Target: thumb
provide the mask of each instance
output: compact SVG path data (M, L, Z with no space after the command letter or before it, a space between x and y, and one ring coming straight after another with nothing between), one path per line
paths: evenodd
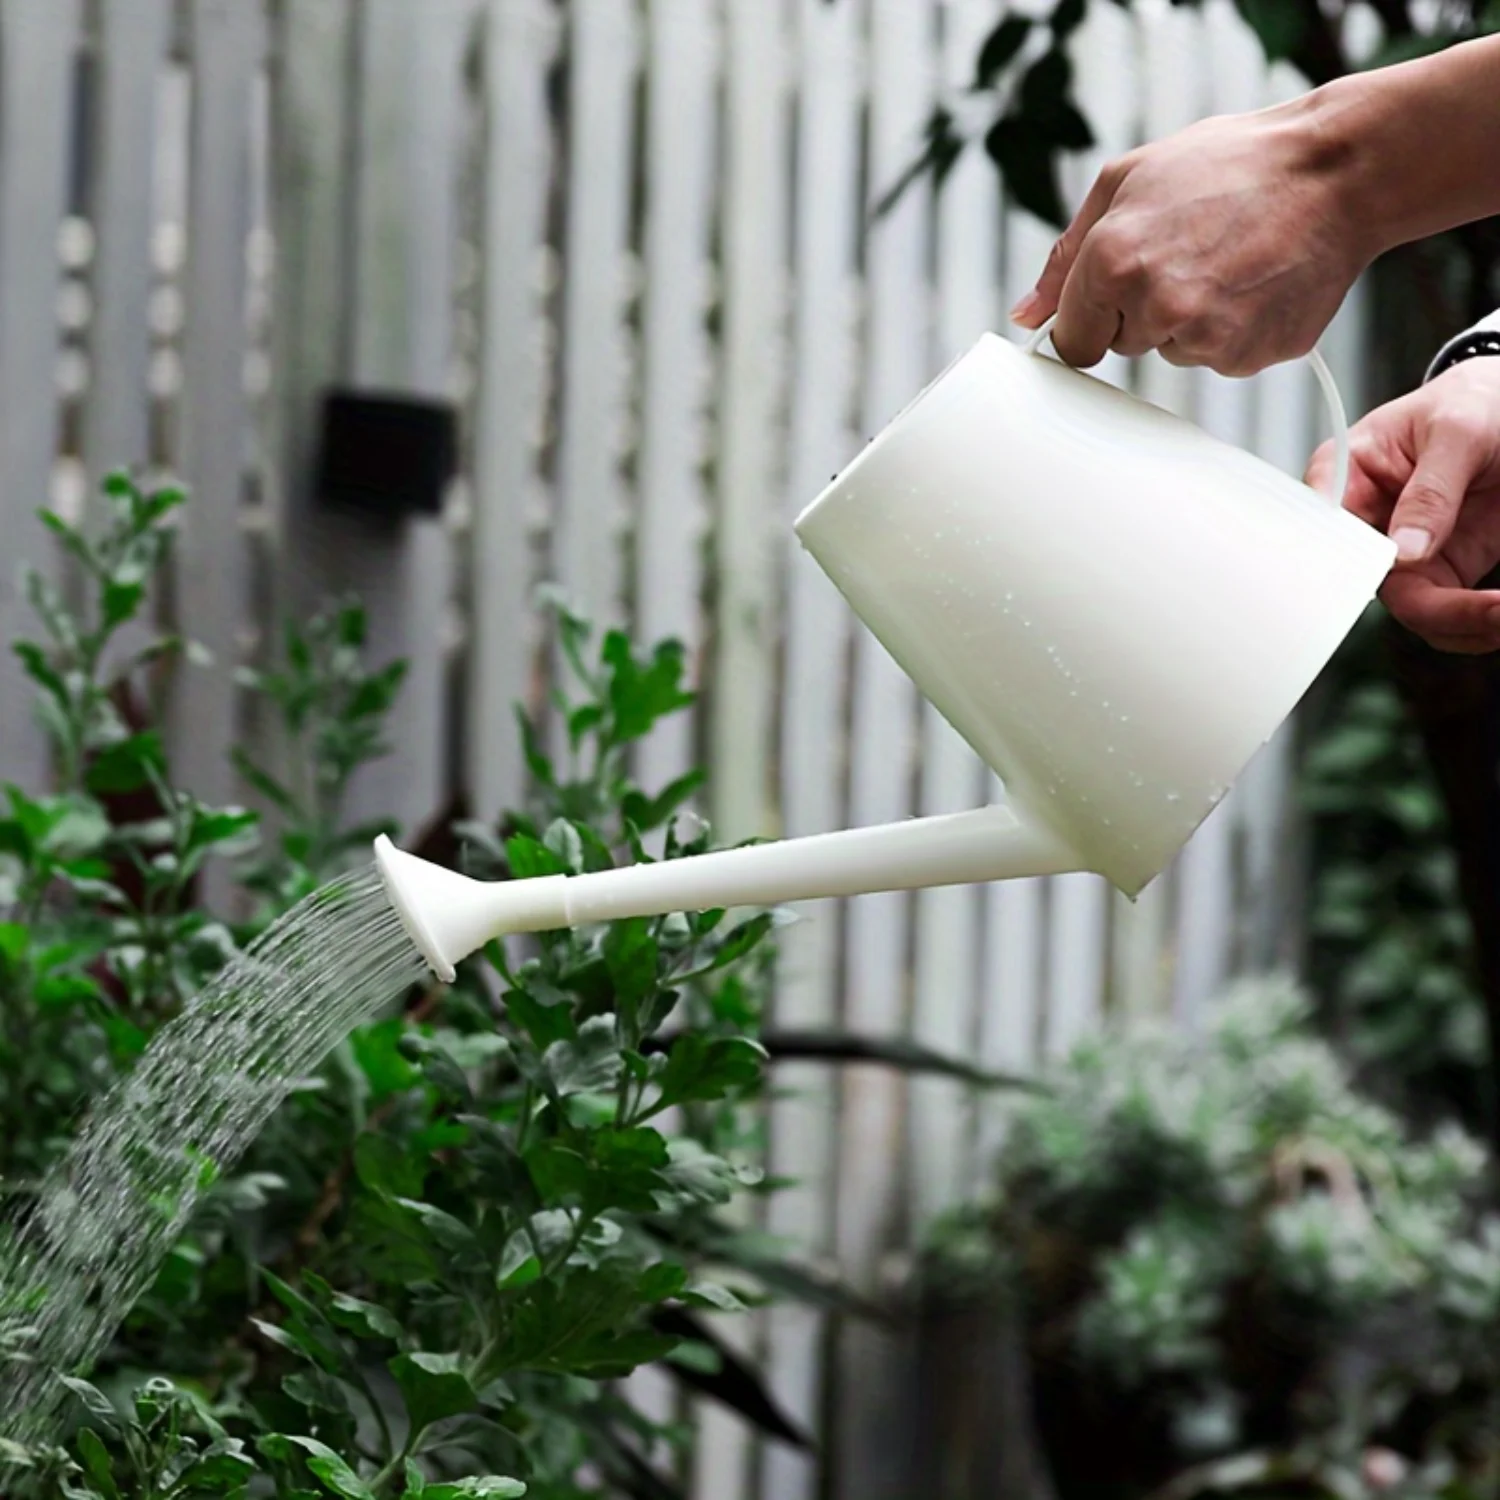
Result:
M1447 542L1457 521L1467 491L1493 455L1493 437L1484 431L1485 424L1439 417L1434 420L1411 475L1395 505L1388 529L1402 563L1418 562L1432 555Z
M1064 232L1053 245L1035 288L1023 296L1011 310L1011 319L1023 327L1035 329L1058 310L1063 290L1085 238L1093 227L1109 208L1129 169L1122 163L1112 163L1101 170L1078 212Z

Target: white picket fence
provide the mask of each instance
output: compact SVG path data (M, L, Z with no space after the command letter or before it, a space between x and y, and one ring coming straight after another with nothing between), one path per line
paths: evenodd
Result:
M878 223L869 206L910 161L933 103L963 99L993 0L0 0L0 502L11 560L0 577L0 630L9 639L24 616L12 564L45 555L37 504L86 513L96 476L123 462L183 474L195 493L166 610L215 654L213 669L186 669L173 697L178 764L205 795L238 796L225 752L261 727L246 719L231 667L264 651L276 614L355 587L372 607L378 649L413 659L393 758L362 789L366 806L419 824L462 789L481 815L514 801L522 781L510 705L543 699L549 653L531 603L536 584L555 579L593 616L689 643L706 693L699 719L666 728L643 751L645 774L663 780L706 752L722 834L800 833L977 805L994 791L982 767L903 679L790 540L789 519L933 372L1002 317L1039 268L1051 234L1004 202L988 162L971 152L937 199L923 183ZM818 910L787 932L775 1013L781 1024L902 1035L1006 1069L1058 1056L1108 1012L1194 1016L1228 971L1285 960L1296 940L1285 743L1273 744L1168 875L1131 907L1090 876L864 900ZM803 1067L770 1112L770 1168L800 1182L771 1201L768 1222L874 1291L926 1221L974 1184L996 1126L952 1085ZM787 1307L737 1325L789 1410L823 1435L831 1488L818 1491L817 1462L757 1442L722 1412L701 1412L693 1494L718 1500L901 1494L898 1363L875 1333ZM1068 170L1075 198L1106 156L1211 112L1249 108L1298 86L1265 64L1226 0L1193 11L1144 0L1134 17L1097 0L1075 46L1080 88L1101 142ZM319 510L310 485L319 393L331 383L457 398L467 415L464 474L443 517L384 530ZM1151 362L1107 374L1296 470L1321 430L1312 384L1296 367L1233 384ZM30 780L42 764L15 667L0 664L0 772ZM1359 315L1346 309L1329 349L1357 407Z

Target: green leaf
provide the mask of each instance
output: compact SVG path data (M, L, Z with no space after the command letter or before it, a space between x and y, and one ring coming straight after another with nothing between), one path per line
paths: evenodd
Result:
M681 688L686 653L680 643L668 641L658 645L644 668L634 657L627 637L621 631L611 631L606 637L600 654L609 671L608 697L613 719L612 742L625 745L646 735L660 719L692 705L695 696Z
M1065 227L1067 219L1057 180L1055 145L1040 133L1029 128L1025 120L1009 114L996 122L985 136L985 149L1001 172L1005 187L1018 205L1059 230Z
M529 773L538 784L545 788L556 788L556 775L552 763L540 748L540 742L535 729L523 709L517 706L515 711L523 747L523 753Z
M350 1409L345 1386L322 1370L297 1371L283 1379L282 1388L286 1395L306 1408L340 1414L347 1413Z
M527 1493L527 1485L514 1479L491 1476L471 1478L427 1487L422 1493L422 1500L516 1500Z
M525 879L564 874L568 872L563 863L544 843L525 835L515 835L506 841L507 858L513 877L517 879Z
M723 1312L735 1313L747 1311L749 1306L737 1295L729 1289L716 1283L706 1282L694 1282L682 1294L682 1300L690 1305L709 1308Z
M707 776L700 770L693 770L677 778L653 799L633 790L627 794L621 805L622 814L642 832L650 831L662 826L690 799L705 782Z
M1072 65L1066 53L1055 47L1031 66L1023 77L1019 93L1019 117L1026 130L1057 147L1068 150L1084 150L1093 144L1093 134L1087 122L1069 97L1072 75Z
M370 1339L398 1339L403 1331L402 1326L395 1316L384 1307L341 1292L333 1292L330 1298L327 1311L330 1321L343 1328Z
M547 828L543 841L544 847L559 861L563 873L575 875L582 871L584 860L583 843L578 831L568 819L558 818Z
M1087 6L1087 0L1057 0L1049 19L1049 23L1056 41L1061 42L1073 33L1083 21Z
M550 996L544 999L526 988L510 989L504 996L504 1005L514 1021L522 1028L537 1048L545 1052L552 1044L576 1039L578 1033L568 996L557 991L555 1002Z
M184 1497L205 1494L239 1494L258 1467L244 1451L243 1444L239 1439L224 1438L216 1442L195 1462L191 1465L177 1482L175 1493Z
M758 1043L743 1037L715 1038L690 1031L680 1037L672 1047L659 1081L658 1107L690 1102L721 1099L730 1093L752 1087L758 1082L767 1053Z
M113 1404L93 1385L82 1379L61 1374L58 1378L61 1384L75 1396L91 1416L101 1418L113 1426L118 1420L118 1414Z
M0 959L13 966L23 958L29 949L31 936L29 928L20 923L0 923Z
M425 1164L386 1136L366 1132L357 1139L354 1148L355 1171L360 1181L367 1187L395 1198L416 1198L422 1193L426 1172Z
M1236 0L1236 8L1260 41L1268 63L1274 63L1293 58L1307 36L1308 20L1300 0Z
M101 993L99 984L86 976L80 975L60 974L37 979L33 989L33 995L39 1009L61 1009L97 999Z
M92 1429L85 1427L78 1430L77 1447L85 1469L98 1491L108 1500L119 1500L119 1491L113 1476L113 1464L107 1449L96 1433Z
M993 88L1004 71L1019 53L1029 37L1032 23L1028 17L1007 14L990 32L982 46L976 63L973 87L977 92Z
M326 1445L312 1438L296 1435L274 1434L261 1438L259 1446L267 1458L288 1462L292 1459L294 1448L303 1451L307 1467L323 1484L326 1489L345 1500L376 1500L374 1493L341 1456Z
M101 592L101 616L104 629L111 631L134 617L137 613L145 594L145 584L139 581L125 582L111 580L104 583Z
M216 810L200 809L191 824L188 841L188 852L195 852L242 841L245 835L258 827L259 815L251 811L235 808Z
M38 844L59 861L75 860L93 854L108 840L111 831L109 822L102 808L91 798L80 796L48 798L40 805L42 826L39 830Z
M751 1184L758 1178L758 1173L738 1169L689 1138L679 1137L669 1143L670 1163L657 1174L663 1184L657 1198L662 1211L727 1203L738 1189Z
M614 1019L609 1016L590 1017L579 1029L576 1039L554 1042L543 1054L543 1070L554 1091L560 1096L608 1091L616 1085L621 1065Z
M542 1264L525 1231L515 1231L506 1242L496 1274L496 1284L501 1290L512 1291L520 1289L536 1281L542 1273Z
M300 819L300 811L292 794L267 772L261 768L242 750L237 747L231 751L232 762L241 777L272 806L292 819Z
M481 1252L472 1230L456 1217L433 1205L415 1200L402 1198L395 1201L420 1223L435 1243L447 1251L477 1258Z
M349 1039L355 1060L369 1085L371 1099L377 1102L416 1087L421 1079L421 1073L403 1054L401 1043L406 1031L406 1022L398 1016L355 1031Z
M166 756L160 733L155 730L141 732L107 746L96 755L88 769L86 783L89 791L96 795L124 793L136 790L155 778L165 777L166 769Z
M715 953L711 962L701 973L709 973L723 969L741 960L762 943L772 930L775 917L770 913L763 913L735 927L728 935Z
M642 1302L657 1303L679 1296L687 1282L687 1272L683 1266L670 1262L660 1262L646 1269L641 1278L638 1289Z
M28 676L41 687L66 711L71 708L71 697L61 676L53 667L45 652L35 643L22 641L13 643L12 650L21 662Z
M614 922L606 936L603 953L621 1010L633 1018L640 1002L656 988L659 971L659 953L651 922L643 917Z
M476 1402L475 1391L455 1354L412 1353L399 1356L390 1362L389 1367L402 1392L414 1435L423 1431L434 1423L474 1409Z

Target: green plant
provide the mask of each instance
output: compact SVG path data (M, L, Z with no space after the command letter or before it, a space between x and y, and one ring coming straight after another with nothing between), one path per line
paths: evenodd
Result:
M1485 1128L1487 1055L1484 1018L1445 808L1419 736L1390 678L1381 631L1373 615L1355 632L1326 681L1317 713L1308 721L1301 773L1301 803L1309 818L1309 981L1319 1000L1319 1018L1370 1084L1430 1117L1457 1110L1474 1129Z
M995 1297L1014 1303L1030 1365L1038 1434L1063 1499L1141 1496L1175 1481L1176 1493L1256 1487L1279 1476L1333 1495L1373 1448L1390 1449L1410 1471L1487 1480L1497 1444L1494 1329L1500 1314L1500 1222L1477 1209L1486 1159L1481 1147L1454 1126L1418 1142L1396 1116L1357 1093L1336 1054L1310 1034L1307 1002L1291 988L1259 982L1225 999L1202 1042L1160 1030L1086 1044L1052 1080L1053 1090L1017 1110L999 1159L994 1196L959 1213L936 1233L926 1275L932 1295L961 1301Z
M528 1492L541 1500L676 1493L659 1451L681 1449L683 1431L646 1422L618 1389L615 1377L654 1361L788 1442L807 1441L700 1315L742 1308L774 1290L860 1311L857 1299L719 1213L735 1193L756 1190L754 1108L765 1055L755 1038L768 976L770 913L737 920L715 912L545 935L521 953L493 947L466 965L455 986L422 988L347 1038L316 1077L301 1081L244 1161L217 1172L186 1232L79 1396L75 1427L42 1451L6 1450L7 1494L117 1496L262 1493L458 1497ZM275 760L236 759L247 782L278 820L269 836L248 811L206 807L173 786L149 674L175 642L124 657L118 633L142 612L151 575L168 554L175 491L147 495L122 476L108 484L106 526L92 539L52 520L76 571L70 593L30 583L47 637L19 645L57 749L59 791L39 797L9 788L10 816L0 821L0 876L8 921L0 925L0 1182L17 1203L61 1148L80 1104L131 1066L154 1032L248 937L329 876L365 858L373 828L348 828L341 807L359 768L380 754L401 668L366 664L362 613L348 603L286 634L282 660L243 678L275 723ZM666 643L641 656L617 631L593 646L587 625L561 611L558 629L575 681L554 706L565 740L555 763L522 722L533 786L525 811L457 830L470 865L501 878L646 859L648 837L668 859L708 848L709 829L682 809L702 777L650 792L630 776L631 750L661 716L688 706L681 649ZM252 921L225 925L196 905L196 878L212 856L257 900ZM24 1329L0 1333L0 1364L25 1357ZM836 1038L791 1037L789 1053L838 1050ZM960 1068L949 1059L892 1054L900 1066ZM430 853L453 837L440 827L418 841Z
M784 1442L809 1442L704 1318L784 1294L857 1316L878 1315L839 1284L722 1212L737 1194L760 1191L758 1105L768 1053L933 1070L988 1086L1012 1083L915 1047L818 1033L757 1039L769 978L774 915L707 912L561 932L475 956L452 987L420 986L339 1045L316 1076L300 1081L242 1162L205 1165L209 1183L185 1232L78 1396L74 1427L37 1452L8 1448L6 1495L129 1497L246 1493L362 1500L528 1494L535 1500L612 1496L670 1500L685 1431L645 1420L617 1378L650 1362ZM0 867L10 922L0 925L0 1182L19 1201L58 1152L81 1103L132 1066L156 1030L248 937L330 876L365 860L373 827L348 827L341 811L358 770L381 753L401 669L365 661L363 614L347 602L285 635L281 659L242 678L274 730L268 758L235 757L276 827L240 809L209 809L174 787L145 672L174 646L165 643L107 669L169 546L172 491L149 497L122 477L110 482L107 526L91 541L54 522L90 591L82 615L35 583L48 639L20 647L58 744L62 791L36 799L11 789L12 820L0 823ZM520 722L532 782L525 807L497 822L428 829L414 846L496 879L574 871L707 850L711 831L685 808L702 776L649 790L632 777L633 749L662 716L688 707L682 649L668 642L644 652L559 610L557 631L571 675L551 704L561 743L549 755L539 726ZM225 925L196 905L195 879L212 856L254 900L250 921ZM0 1366L26 1357L25 1309L0 1309Z

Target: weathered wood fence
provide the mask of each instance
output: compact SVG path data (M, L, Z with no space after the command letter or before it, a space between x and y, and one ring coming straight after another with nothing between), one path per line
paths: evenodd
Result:
M9 558L0 580L0 631L9 639L23 615L14 563L44 554L38 505L86 513L94 479L120 463L182 474L195 492L166 609L215 656L175 685L176 757L205 795L236 796L226 750L250 734L231 668L265 651L278 613L352 587L371 605L379 649L413 659L393 758L362 789L366 804L416 825L462 792L482 815L515 798L522 777L509 706L543 693L548 655L531 601L536 584L555 579L593 616L689 643L705 690L701 713L646 746L645 771L663 779L703 753L724 834L798 833L976 805L993 792L984 770L893 667L790 540L789 520L849 455L1031 283L1051 235L1004 200L982 154L965 157L939 197L920 184L878 223L869 208L910 161L933 103L963 99L993 0L0 0L0 501ZM788 930L776 1006L782 1023L901 1034L1002 1067L1060 1054L1106 1012L1194 1014L1228 971L1282 961L1295 937L1285 744L1271 747L1170 873L1132 908L1090 876L855 901ZM770 1118L771 1167L801 1181L773 1201L770 1221L871 1289L927 1219L973 1183L995 1128L952 1086L855 1069L836 1080L806 1067ZM695 1493L718 1500L887 1495L903 1418L878 1337L787 1307L745 1328L787 1408L825 1434L833 1487L819 1492L815 1463L756 1443L723 1413L702 1413ZM1075 195L1108 155L1209 113L1252 107L1299 85L1271 70L1225 0L1194 11L1142 0L1134 14L1096 3L1074 44L1081 91L1101 140L1069 169ZM381 528L320 510L311 483L319 394L332 383L455 399L465 414L463 473L442 516ZM1320 423L1311 381L1295 367L1236 384L1147 363L1107 374L1296 470ZM0 772L40 776L40 750L14 666L0 663ZM1349 310L1331 337L1347 396L1358 406L1358 313Z

